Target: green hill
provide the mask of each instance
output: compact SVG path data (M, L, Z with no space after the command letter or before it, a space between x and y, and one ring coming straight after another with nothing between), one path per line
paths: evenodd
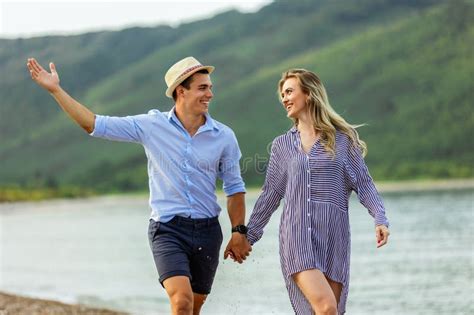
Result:
M215 65L216 70L212 77L215 87L215 97L211 106L211 115L235 129L243 154L243 171L247 184L260 184L263 179L261 166L267 155L267 145L276 136L286 131L291 126L276 96L276 85L282 71L292 67L305 67L318 73L326 85L331 103L351 123L368 123L360 131L361 137L368 143L369 153L366 159L375 179L395 179L473 177L473 143L470 137L474 131L474 115L469 104L473 97L473 83L474 11L472 3L456 0L446 2L378 0L340 1L319 0L294 2L277 1L252 14L230 11L206 20L190 23L176 27L136 28L115 32L101 32L74 36L8 40L0 40L0 162L0 186L18 185L22 187L75 185L103 191L145 189L147 184L144 151L139 145L106 142L89 138L63 114L50 96L32 83L25 67L26 57L34 56L45 65L51 59L57 64L63 87L79 100L99 114L122 115L138 114L153 108L168 110L173 105L164 95L164 73L171 64L182 57L193 55L203 62Z

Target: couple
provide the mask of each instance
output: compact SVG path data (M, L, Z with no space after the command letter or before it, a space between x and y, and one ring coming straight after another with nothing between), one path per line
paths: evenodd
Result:
M58 74L52 62L48 73L34 58L28 59L27 66L33 80L50 93L65 112L92 136L110 140L140 143L144 147L148 160L151 217L148 232L149 241L161 283L169 297L172 314L199 314L212 285L219 260L219 253L223 237L218 218L220 210L215 193L217 177L222 179L232 230L231 237L224 253L224 258L230 257L241 264L249 254L252 245L261 238L265 226L284 197L285 203L280 226L280 249L281 265L291 303L296 314L344 314L349 282L350 236L348 212L349 196L353 190L375 220L377 247L383 246L388 240L389 231L383 203L376 190L363 159L367 146L359 138L354 126L349 124L331 108L323 85L315 73L301 69L290 70L284 73L277 87L282 103L294 125L288 132L276 138L273 142L263 190L256 203L247 226L245 226L245 188L240 172L239 162L241 155L237 140L231 129L210 117L208 110L213 95L210 75L215 67L203 65L192 57L186 57L170 67L165 76L167 87L166 96L174 100L175 106L168 112L153 110L141 115L122 117L98 116L71 97L60 87Z

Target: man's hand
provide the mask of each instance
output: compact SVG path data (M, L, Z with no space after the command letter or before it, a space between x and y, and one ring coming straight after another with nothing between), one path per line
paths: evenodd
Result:
M90 133L94 130L95 124L95 114L86 107L78 102L66 93L59 85L60 80L54 64L52 62L49 64L51 73L47 72L34 58L29 58L27 62L27 66L30 72L31 78L39 85L46 90L52 95L63 110L80 126L87 132Z
M39 85L43 88L47 90L48 92L53 93L60 89L59 81L60 82L58 74L56 71L55 65L51 62L49 65L51 72L52 73L48 73L34 58L29 58L27 62L27 66L30 72L31 78Z
M240 264L248 257L252 248L249 243L245 235L237 232L234 232L225 250L224 255L224 259L226 259L230 256L232 259Z

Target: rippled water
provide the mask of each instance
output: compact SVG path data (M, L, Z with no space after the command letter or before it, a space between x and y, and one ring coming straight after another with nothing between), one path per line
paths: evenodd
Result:
M0 204L0 291L127 310L135 314L169 314L169 308L165 292L159 285L147 238L148 212L147 197L102 197L84 200L65 200L34 203ZM474 227L473 190L383 195L392 227L389 245L376 250L372 219L354 197L351 201L352 250L351 281L347 314L474 314L473 297L474 293L473 260ZM256 244L248 261L242 266L226 260L221 262L212 291L201 314L292 314L280 269L278 251L278 229L280 208L271 220L261 241ZM220 219L225 235L223 249L230 235L228 217L224 210ZM248 194L247 202L248 212L252 209L256 195Z

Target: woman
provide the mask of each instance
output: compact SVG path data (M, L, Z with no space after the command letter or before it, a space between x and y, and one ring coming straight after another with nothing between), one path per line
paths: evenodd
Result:
M278 207L283 197L285 202L280 225L280 255L281 265L292 306L296 314L344 314L348 292L350 251L350 234L348 210L349 197L352 191L356 192L360 201L374 218L377 243L378 248L387 243L389 233L388 224L383 203L374 185L362 156L366 153L366 144L359 139L358 132L331 108L324 86L317 75L304 69L294 69L283 73L278 88L282 103L294 125L288 132L276 138L273 142L263 190L256 203L248 224L248 239L251 246L262 237L264 228L273 213Z

